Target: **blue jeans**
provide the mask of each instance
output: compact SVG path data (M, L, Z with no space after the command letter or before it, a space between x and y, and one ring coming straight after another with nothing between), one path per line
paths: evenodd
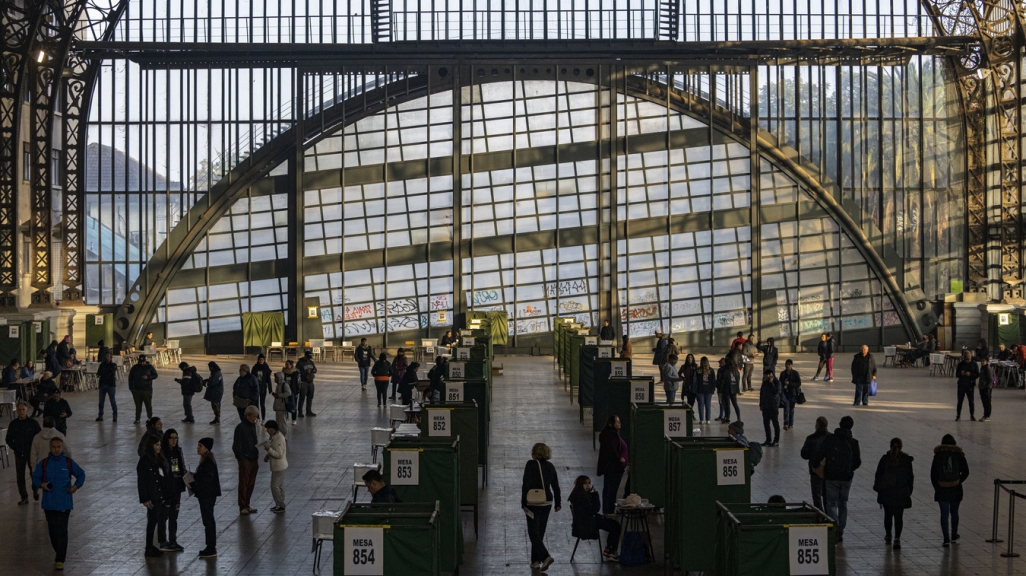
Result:
M796 400L787 400L787 405L784 409L784 426L793 427L794 412L796 404Z
M862 404L863 405L868 405L870 383L855 383L854 405Z
M613 514L615 510L617 494L624 472L612 473L607 472L604 476L602 495L602 508L604 514Z
M664 386L664 390L666 395L667 402L670 406L675 402L676 398L676 390Z
M360 380L361 386L365 387L367 385L370 367L359 366Z
M109 397L112 412L114 418L117 418L117 406L115 397L116 389L116 385L99 385L99 409L98 416L102 417L104 413L105 397Z
M940 501L938 504L940 508L941 518L941 528L944 541L949 541L949 514L950 516L950 536L958 536L959 512L960 502L950 502Z
M711 405L712 393L704 394L698 392L696 404L697 402L700 421L711 420Z
M838 521L838 534L842 535L846 525L847 513L847 504L852 481L845 481L827 480L826 484L824 497L827 514Z

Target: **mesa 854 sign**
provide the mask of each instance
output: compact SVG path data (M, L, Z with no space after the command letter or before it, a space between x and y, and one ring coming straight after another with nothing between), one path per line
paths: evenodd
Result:
M359 526L343 526L343 533L344 542L343 549L343 575L348 576L380 576L384 575L383 564L383 531L385 527Z

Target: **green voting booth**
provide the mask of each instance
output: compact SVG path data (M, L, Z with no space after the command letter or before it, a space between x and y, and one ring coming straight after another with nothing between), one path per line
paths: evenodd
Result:
M666 506L666 456L662 438L678 439L693 436L693 411L686 405L677 405L633 403L631 409L629 446L631 459L631 490L661 509Z
M467 401L475 401L478 412L478 464L483 467L483 482L487 485L488 471L487 448L490 442L490 430L489 399L487 391L487 381L483 379L469 379L451 377L444 382L444 391L442 395L443 404L455 403L459 405ZM452 362L450 362L450 375L455 374L452 370Z
M716 552L716 574L723 576L832 576L836 574L835 558L836 528L832 519L810 505L733 503L727 504L717 502L718 514Z
M426 405L419 424L423 436L430 438L458 438L460 443L460 506L473 508L475 537L478 531L479 492L477 483L479 460L479 430L478 426L479 412L475 400L468 400L460 403L450 401L443 406L435 405Z
M631 378L611 378L596 383L594 394L594 404L592 412L593 432L600 432L604 427L609 417L615 415L621 419L621 435L628 443L631 437L632 405L635 401L645 402L652 401L654 394L654 383L652 377L633 377ZM595 437L593 433L593 446Z
M349 502L335 525L333 537L334 551L333 576L356 576L371 575L394 576L440 576L439 552L441 544L440 539L438 502L379 504Z
M100 340L109 348L113 348L114 340L113 314L86 314L85 321L86 347L93 348L98 348Z
M581 355L581 370L580 385L578 389L578 399L580 423L584 422L584 409L596 407L596 389L605 385L608 380L614 378L627 379L631 377L631 361L627 359L607 359Z

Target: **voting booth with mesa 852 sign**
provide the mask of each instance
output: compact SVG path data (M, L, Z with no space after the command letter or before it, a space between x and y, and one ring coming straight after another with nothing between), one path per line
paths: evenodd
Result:
M333 576L440 576L439 557L438 502L425 503L401 503L391 504L349 503L335 525L333 539L334 547Z
M822 512L805 503L799 505L777 504L725 504L717 502L718 514L716 550L716 574L723 576L832 576L836 573L834 549L836 534L834 521Z

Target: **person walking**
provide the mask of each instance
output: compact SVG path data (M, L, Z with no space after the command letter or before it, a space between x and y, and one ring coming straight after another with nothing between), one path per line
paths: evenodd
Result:
M903 527L903 514L905 509L911 508L912 504L911 496L914 486L913 457L902 451L903 444L900 438L893 438L890 442L890 450L880 458L876 472L873 490L878 493L877 500L884 510L885 544L891 545L893 536L893 550L901 549L900 540Z
M561 496L556 468L551 463L551 450L545 443L537 443L532 447L531 454L532 458L526 463L523 475L521 494L521 507L526 517L528 534L531 545L531 569L547 570L554 561L544 544L544 538L549 516L553 506L556 512L561 511Z
M572 536L584 539L599 539L599 530L608 532L607 542L602 554L604 559L616 562L620 531L620 523L607 515L602 515L599 495L596 489L592 486L590 477L581 475L577 478L573 489L568 498L573 518L572 525Z
M61 371L67 366L62 366L57 356L57 349L58 343L54 339L46 350L44 358L45 366L55 380L59 378Z
M179 435L176 430L170 429L164 432L161 444L161 452L167 462L169 473L166 518L166 529L163 521L157 527L158 539L158 548L165 552L181 552L185 549L177 543L178 519L181 507L182 493L186 491L186 486L184 480L185 475L188 471L180 443Z
M716 375L711 366L707 357L703 356L700 362L694 378L693 388L696 390L696 402L698 406L699 422L709 424L711 420L711 400L716 391Z
M404 374L408 366L408 361L403 348L398 348L396 357L393 360L391 366L391 394L390 399L395 400L398 385L402 380Z
M147 419L152 417L152 405L153 383L158 377L156 370L148 363L145 355L140 355L137 362L129 372L129 389L133 397L135 408L135 424L139 424L143 404L146 408Z
M989 422L992 409L991 403L994 378L988 359L981 360L979 383L978 389L983 412L980 422Z
M622 424L618 416L612 415L608 419L599 436L599 452L597 470L597 475L603 477L602 502L602 509L607 516L614 514L616 506L616 498L619 487L629 466L628 453L628 448L620 433Z
M963 490L963 484L969 475L969 467L963 451L957 444L954 437L949 434L945 434L942 439L941 444L934 448L934 455L931 467L931 482L935 491L934 500L939 504L942 534L944 547L949 547L951 542L957 542L960 537L958 532L959 518L959 507L964 495ZM949 517L950 519L950 534L949 531Z
M272 392L273 399L273 403L272 407L275 414L275 422L281 422L284 427L281 432L284 436L291 411L289 404L292 398L291 390L288 384L288 378L283 372L279 372L274 375L275 381L275 386Z
M827 333L823 333L817 347L817 351L819 358L819 364L815 375L812 380L816 381L826 366L826 377L824 381L832 381L833 377L833 363L834 345L831 335Z
M16 410L16 417L8 425L4 441L14 455L17 484L20 497L18 505L27 505L29 501L26 485L26 473L31 477L32 470L29 465L33 441L34 437L41 432L41 427L35 419L28 418L28 405L23 401L19 401ZM38 499L38 493L34 492L35 498Z
M775 375L778 359L778 350L775 346L775 341L772 337L767 339L766 344L756 346L763 355L763 370L772 370Z
M195 423L192 408L192 398L196 391L196 386L198 379L195 368L190 366L185 362L181 362L178 367L182 372L182 376L174 380L180 385L180 389L183 400L183 407L185 418L181 421L184 423Z
M246 409L251 406L256 406L259 414L259 385L257 379L251 373L250 367L243 363L239 368L239 376L233 384L233 402L239 414L240 422L245 422L246 418L245 415Z
M41 375L40 379L36 386L35 394L28 400L33 409L33 413L28 417L33 418L40 417L43 413L43 407L47 401L51 398L54 390L59 389L50 371L44 371Z
M618 356L622 359L631 359L633 354L632 345L629 339L629 336L625 334L622 340L623 343Z
M203 397L206 401L210 402L214 418L210 423L212 425L220 424L221 409L221 405L224 389L224 383L222 370L215 361L208 362L209 377L205 382L206 390Z
M159 557L164 554L154 543L154 537L158 527L166 521L172 489L168 464L162 452L162 443L160 438L146 437L150 440L146 444L144 453L140 458L137 465L137 486L140 503L147 509L145 552L145 557Z
M377 402L378 407L386 406L388 399L388 385L392 375L392 369L385 352L381 352L378 360L374 365L372 369L372 374L376 388Z
M275 513L285 512L285 473L288 467L288 462L286 457L287 449L287 442L285 437L279 430L278 424L274 419L263 423L270 439L262 445L265 451L264 461L270 463L271 474L270 489L275 505L270 510Z
M847 502L855 470L861 466L860 450L858 441L852 437L853 419L849 416L844 416L840 421L840 427L824 440L821 451L816 460L817 466L824 462L825 496L826 513L838 521L837 542L842 542L847 519Z
M81 467L64 450L64 443L61 438L55 437L49 440L49 454L37 464L32 475L33 492L43 491L41 507L46 518L50 541L55 553L55 570L63 570L68 546L68 526L71 511L74 507L73 496L85 484L86 476Z
M813 505L821 511L825 511L824 500L825 487L824 472L822 465L817 466L817 456L822 453L823 444L830 433L828 427L828 422L825 417L821 416L815 420L815 431L806 438L800 452L801 458L808 461L808 467Z
M54 422L52 418L43 418L42 430L33 437L29 457L30 469L34 471L39 462L43 461L49 453L51 441L55 438L60 439L62 444L62 453L69 457L73 457L70 444L69 444L65 435L56 430ZM38 500L38 492L34 490L34 499Z
M99 396L98 413L97 422L102 422L104 413L105 398L109 398L113 417L113 422L117 422L117 405L115 396L116 390L118 367L112 360L111 353L101 356L101 362L97 369L97 373Z
M957 395L956 422L960 421L962 410L964 400L968 399L969 410L971 420L975 421L974 393L973 389L979 376L979 369L976 362L973 358L969 351L963 351L962 358L956 369L957 385Z
M214 442L212 438L206 437L199 440L197 450L200 460L193 475L192 490L198 502L205 533L205 547L199 554L199 558L213 558L217 556L216 545L216 523L214 513L214 508L217 498L221 496L221 490L217 465L212 450Z
M759 405L762 415L766 439L762 446L773 447L778 446L780 432L779 415L781 403L781 386L771 369L766 368L764 372L759 398ZM771 423L774 431L771 436Z
M793 430L794 426L794 411L801 393L801 378L797 371L793 370L793 361L789 359L785 361L785 368L780 374L779 379L783 396L784 420L783 430Z
M373 363L373 350L367 343L367 338L361 338L360 344L354 349L354 358L359 369L361 387L362 391L367 389L368 377L370 369Z
M238 504L241 516L253 514L258 511L250 506L250 501L255 484L258 468L258 435L257 428L259 416L259 408L253 404L244 409L244 420L235 427L232 450L238 462L239 470Z
M867 345L863 345L859 353L855 353L851 366L852 382L855 386L854 406L863 405L868 405L868 401L871 383L876 380L877 369L874 358L870 353Z
M53 391L51 399L46 402L43 412L44 417L49 417L53 418L56 429L63 434L67 436L67 419L73 415L71 408L67 400L63 399L61 390L58 388Z
M258 402L260 410L260 415L262 420L266 418L266 412L265 408L267 395L272 388L272 371L267 362L264 354L259 354L255 363L252 368L252 374L257 378L258 386Z
M418 376L417 372L420 366L419 362L414 362L407 367L399 384L397 389L400 396L401 404L409 406L413 401L413 394L416 389L416 385L418 381Z
M665 364L660 367L660 372L667 403L672 406L676 399L676 394L680 386L680 379L676 364L679 358L675 355L669 355Z
M312 351L308 349L304 352L304 357L296 363L296 368L299 373L300 384L300 390L297 409L299 417L304 417L304 401L305 403L306 416L313 417L318 416L312 410L312 402L315 391L315 387L314 380L317 369L312 359Z

